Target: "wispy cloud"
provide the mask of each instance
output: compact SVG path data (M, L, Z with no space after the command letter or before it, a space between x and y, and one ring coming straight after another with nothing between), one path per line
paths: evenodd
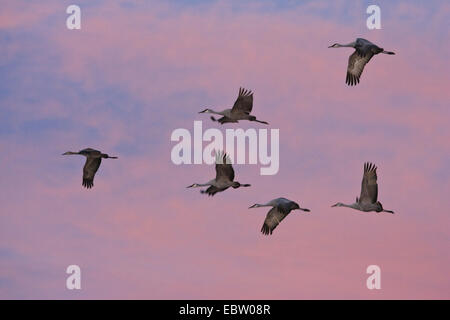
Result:
M448 298L450 285L447 274L450 263L447 201L449 148L448 109L448 47L441 40L448 36L448 4L441 0L428 4L413 2L382 2L383 28L380 32L365 30L365 6L336 2L309 1L299 5L293 2L257 1L175 2L149 1L78 3L82 8L82 31L65 30L65 9L69 2L54 1L29 4L23 1L7 1L0 14L0 95L0 162L4 170L0 185L0 230L2 270L0 297L7 298ZM210 199L185 186L214 176L213 166L174 166L170 160L170 133L178 127L192 128L194 120L204 120L204 127L216 126L196 113L206 106L231 106L241 85L255 91L254 113L280 130L280 170L277 176L261 177L256 166L235 166L237 178L252 183L252 188L229 190ZM379 167L379 197L385 207L396 211L397 215L365 214L329 207L337 201L351 202L359 192L363 161L374 161ZM365 37L398 54L394 56L376 56L366 67L361 83L353 89L345 86L346 63L351 50L326 48L332 43L350 41L357 36ZM312 209L311 215L291 214L269 239L258 233L266 213L264 209L247 210L249 205L281 196L289 197ZM95 188L88 191L81 188L83 157L63 158L60 153L91 146L119 156L119 161L104 161L97 175ZM65 290L65 268L70 264L80 264L83 274L83 290L77 293ZM382 292L373 293L365 288L365 268L370 264L380 264L383 274ZM414 24L413 15L428 23Z

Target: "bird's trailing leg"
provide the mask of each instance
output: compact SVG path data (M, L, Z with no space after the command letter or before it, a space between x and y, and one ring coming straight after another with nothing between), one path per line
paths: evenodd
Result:
M393 214L394 214L394 211L388 210L384 210L383 208L382 212L387 212Z
M249 187L252 185L248 184L242 184L238 182L234 182L232 186L235 190L236 189L240 187Z
M258 122L264 124L269 125L269 123L265 121L261 121L256 119L254 120L250 120L253 121Z
M267 124L268 125L269 123L265 121L263 121L257 120L255 116L249 116L248 119L249 121L253 121L258 122L263 124Z

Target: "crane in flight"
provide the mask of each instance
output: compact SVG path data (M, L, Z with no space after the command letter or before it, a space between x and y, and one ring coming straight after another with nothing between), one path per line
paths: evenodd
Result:
M250 184L242 184L236 181L234 181L235 175L233 167L232 167L230 158L223 152L218 152L216 155L216 162L215 166L216 174L216 178L202 184L198 183L195 183L187 187L188 188L204 187L208 186L207 190L201 190L201 193L206 194L210 196L214 196L218 192L224 191L230 187L236 189L240 187L250 187Z
M347 85L352 86L357 84L360 82L360 78L365 66L371 59L375 55L381 53L390 55L394 55L395 53L390 51L386 51L382 48L381 48L367 40L362 38L357 38L356 41L352 42L348 44L342 44L336 43L328 47L331 48L351 47L355 49L352 55L349 57L347 70L346 81Z
M378 193L377 174L376 172L377 168L374 164L370 163L365 163L361 189L360 198L356 197L356 202L352 204L344 204L339 202L331 207L347 207L355 209L360 211L367 212L375 211L376 212L386 212L394 214L394 211L384 209L381 203L377 201Z
M293 210L301 210L306 212L310 212L310 210L305 208L301 208L298 203L282 197L280 198L274 199L265 204L255 204L248 208L268 207L272 207L267 214L263 225L260 231L265 235L272 235L273 231L288 214Z
M64 153L63 155L82 155L86 157L86 161L83 170L83 177L82 184L85 188L90 189L94 186L94 178L96 173L100 166L102 159L116 159L119 157L110 156L99 151L91 148L87 148L78 152L74 152L70 151Z
M257 120L255 116L250 115L253 107L253 93L249 90L243 89L245 88L240 88L238 97L231 109L226 109L222 111L215 111L208 108L198 113L209 113L218 115L223 116L217 120L212 115L210 120L217 121L221 124L228 123L238 123L239 120L244 120L253 121L265 124L269 124L264 121Z

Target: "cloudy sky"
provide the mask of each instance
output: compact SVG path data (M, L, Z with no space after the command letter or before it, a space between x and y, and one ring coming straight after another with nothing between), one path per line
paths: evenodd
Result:
M450 298L450 204L449 53L449 32L450 4L446 1L380 1L382 30L368 30L366 8L372 2L324 1L184 1L44 1L6 0L0 11L0 180L0 298L124 299L313 299L324 298L387 299ZM232 189L209 198L185 186L214 178L213 165L174 165L171 160L171 133L179 127L193 131L194 120L203 120L204 129L220 127L198 112L206 107L231 107L241 85L254 91L254 114L280 131L280 169L277 175L260 176L260 165L235 165L237 180L252 184L252 188ZM367 65L358 87L345 86L346 63L352 49L327 49L333 42L347 43L360 36L396 52L396 56L378 55ZM338 201L350 203L359 195L364 161L372 161L378 166L379 200L396 214L361 213L350 209L329 207ZM294 212L267 238L259 232L267 210L247 207L281 196L287 197L312 210L311 214ZM61 157L64 151L93 147L120 159L104 161L97 175L93 190L81 188L83 156ZM82 270L82 290L66 290L66 267L76 263ZM71 3L81 6L81 30L66 29L66 9ZM366 289L366 267L373 264L381 267L381 290ZM225 128L266 128L263 124L243 123Z

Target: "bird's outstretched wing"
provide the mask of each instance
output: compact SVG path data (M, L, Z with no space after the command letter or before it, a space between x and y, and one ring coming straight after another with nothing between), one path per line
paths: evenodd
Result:
M211 117L211 120L219 122L220 124L229 123L235 123L239 122L237 120L233 120L224 116L216 120L214 117Z
M93 187L94 183L93 183L95 175L101 163L101 158L99 157L87 157L86 162L83 169L83 180L82 185L87 188L89 189Z
M376 172L377 168L374 164L370 163L364 163L364 171L361 188L361 192L359 202L366 203L377 203L378 188L377 181L377 176Z
M208 196L213 196L218 192L222 191L222 189L220 189L214 186L211 186L209 187L205 190L201 190L201 193L204 194L208 194Z
M365 52L362 56L359 50L355 50L355 51L349 58L346 79L346 84L352 86L358 84L360 80L360 78L365 66L370 60L373 57L374 53L370 51Z
M243 113L250 114L252 110L253 104L253 93L249 90L243 89L245 88L240 88L238 97L233 106L231 112L234 113Z
M284 213L279 211L277 207L274 207L268 212L263 225L261 229L261 231L264 235L268 235L273 233L273 231L279 224L288 214L289 213Z
M216 167L215 165L216 173L216 181L234 181L235 174L233 168L231 164L231 159L225 153L219 152L216 157Z

